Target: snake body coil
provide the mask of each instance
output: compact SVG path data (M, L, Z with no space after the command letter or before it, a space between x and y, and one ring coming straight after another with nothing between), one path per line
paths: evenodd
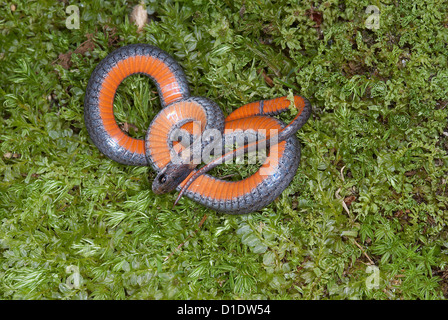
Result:
M294 103L299 112L288 126L272 116L288 110L291 102L284 97L254 102L245 105L232 112L226 119L217 104L204 97L192 97L183 71L176 61L163 50L147 44L134 44L117 49L100 62L92 74L87 86L85 98L85 123L91 139L101 152L111 159L126 165L150 166L159 173L152 187L156 193L165 192L176 189L189 198L211 209L231 214L249 213L261 209L277 198L291 182L297 170L300 160L300 145L294 134L305 124L311 113L311 107L308 100L300 96L294 96ZM196 169L196 165L186 163L178 165L173 164L172 157L174 146L171 135L174 129L183 129L190 133L197 129L202 132L213 129L225 135L226 130L255 130L277 130L278 143L269 146L269 155L258 171L249 177L239 181L226 181L205 173L233 155L232 151L211 162L200 169ZM127 77L134 74L144 74L150 77L156 85L161 101L162 109L156 117L152 120L144 140L132 138L120 129L114 117L113 103L118 86ZM260 139L251 144L259 145ZM243 149L247 151L248 143ZM178 144L177 151L182 149Z

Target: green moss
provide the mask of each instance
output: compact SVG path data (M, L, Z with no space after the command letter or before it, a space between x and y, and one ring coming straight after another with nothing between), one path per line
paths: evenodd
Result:
M447 201L448 141L445 134L448 111L448 62L446 56L448 37L447 1L400 2L334 1L297 3L293 1L144 1L150 13L155 12L154 19L140 34L127 17L136 1L98 1L80 4L80 29L67 29L64 2L43 1L18 4L8 1L0 5L0 72L2 80L0 103L0 297L4 299L233 299L237 298L326 299L443 299L447 297ZM92 145L83 122L83 100L87 82L95 66L114 48L138 42L154 44L171 53L186 71L193 95L207 96L218 103L226 114L248 102L298 93L311 99L314 115L297 135L303 146L301 165L292 183L276 201L257 213L241 216L219 215L185 198L172 210L176 194L154 196L150 187L155 174L148 168L123 166L106 158ZM131 125L133 135L141 138L160 105L153 85L143 76L132 76L121 85L115 103L119 122ZM366 29L367 5L377 5L380 10L380 29ZM239 165L215 170L216 174L246 176L253 167ZM373 262L379 269L378 287L368 287L372 274L366 267ZM286 121L292 120L292 114L281 116ZM202 216L208 217L198 229Z

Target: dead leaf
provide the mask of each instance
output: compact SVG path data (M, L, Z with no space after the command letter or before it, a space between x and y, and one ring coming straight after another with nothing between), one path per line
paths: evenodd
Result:
M319 28L322 23L323 19L323 15L322 12L314 10L314 8L310 8L312 9L306 11L306 13L312 21L313 20L316 24L312 27Z
M148 21L148 14L146 10L142 4L139 4L134 7L130 15L130 21L134 23L137 27L137 32L141 32Z
M85 55L86 52L91 51L95 48L95 42L93 39L93 34L86 34L87 40L82 43L72 52L71 50L66 53L61 53L55 61L53 61L53 64L57 63L63 67L63 68L68 70L71 66L72 65L71 58L72 54L75 53L83 55Z
M133 132L138 132L138 130L137 126L134 125L126 122L124 123L119 127L124 131L124 132L129 133L129 131L131 128L135 131Z
M7 152L3 154L4 158L9 159L13 158L14 159L20 158L21 156L21 154L17 153L15 153Z
M352 195L350 196L348 196L344 198L344 202L345 202L347 206L349 206L353 203L352 202L356 200L356 196Z
M83 55L88 51L92 51L95 47L95 43L93 39L93 34L86 34L87 40L80 45L77 49L75 49L74 53L82 54Z
M267 75L265 71L262 69L260 69L259 68L258 73L262 75L266 83L269 87L273 87L274 85L273 79Z

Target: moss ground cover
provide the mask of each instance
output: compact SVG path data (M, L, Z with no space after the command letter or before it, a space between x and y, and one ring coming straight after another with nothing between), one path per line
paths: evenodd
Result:
M0 298L8 299L445 299L448 295L448 274L446 267L448 248L447 130L448 102L448 1L293 1L239 0L144 1L150 20L140 33L128 17L137 1L81 1L76 4L79 10L79 28L67 28L67 1L7 1L0 4ZM176 194L153 195L150 184L155 175L149 168L119 165L103 156L90 141L83 120L83 100L87 82L95 66L112 50L131 43L151 43L170 53L184 68L193 95L205 96L217 102L226 114L246 103L296 93L311 99L314 115L297 135L302 144L302 162L292 183L276 201L258 213L240 216L216 214L185 198L172 210ZM141 138L160 106L154 85L144 76L132 76L121 83L115 103L117 121L133 136ZM216 175L246 175L251 166L236 165L215 170ZM369 5L377 6L379 14L366 10ZM291 120L292 114L281 118Z

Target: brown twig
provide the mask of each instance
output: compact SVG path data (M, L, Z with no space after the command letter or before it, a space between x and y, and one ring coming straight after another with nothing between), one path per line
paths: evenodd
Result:
M363 254L369 261L371 265L375 265L375 264L367 254L361 245L357 243L357 241L353 239L354 242L357 247L361 250Z

